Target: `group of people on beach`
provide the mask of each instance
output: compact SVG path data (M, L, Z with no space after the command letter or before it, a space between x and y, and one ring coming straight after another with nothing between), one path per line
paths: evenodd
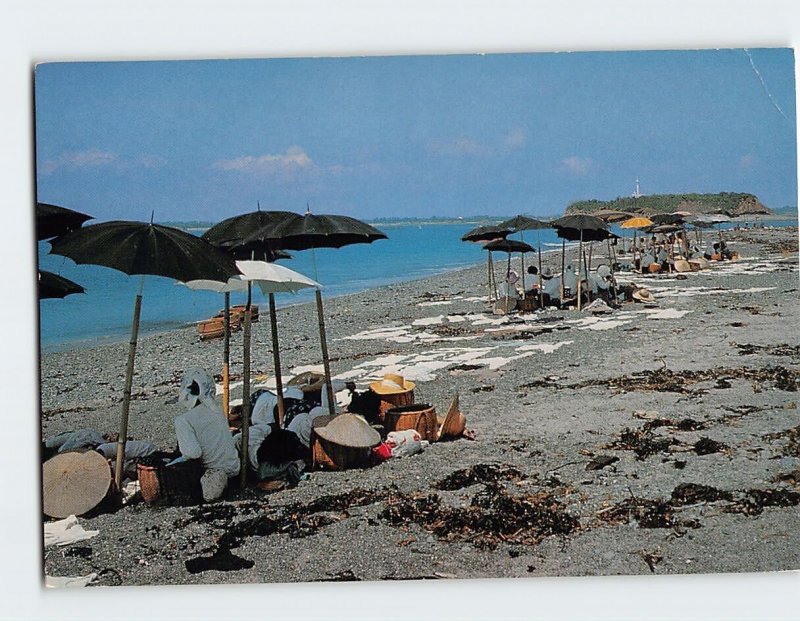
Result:
M137 462L149 458L161 458L166 467L196 472L203 500L212 501L221 497L232 479L239 476L243 435L240 431L233 434L228 417L224 415L216 399L216 385L211 375L203 369L191 368L184 373L179 389L179 402L183 410L174 423L177 448L171 452L158 452L154 443L144 440L130 440L126 441L124 468L126 477L137 478ZM278 424L278 396L267 389L257 389L248 397L251 414L248 438L248 478L260 481L275 479L287 480L290 485L299 483L310 460L310 448L313 423L319 417L329 414L328 395L323 377L314 373L304 373L292 379L283 392L283 420ZM58 453L77 450L95 450L103 454L114 468L113 458L117 448L116 438L92 429L81 429L55 435L43 443L43 461ZM332 380L334 392L349 388L352 402L348 409L363 412L365 418L377 412L378 402L369 399L369 394L355 393L355 383Z

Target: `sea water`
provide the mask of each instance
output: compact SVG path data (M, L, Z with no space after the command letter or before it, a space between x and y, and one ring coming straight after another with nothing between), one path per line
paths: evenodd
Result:
M321 282L325 298L365 290L403 281L417 279L480 263L486 260L486 253L480 244L461 242L461 235L477 225L473 223L434 224L377 225L389 239L337 249L292 252L292 258L279 263ZM40 241L38 248L39 268L59 274L82 285L87 293L40 301L40 341L43 352L92 346L99 343L125 340L130 332L135 297L141 282L141 276L128 276L118 271L100 266L78 265L66 258L49 254L50 244ZM144 280L140 327L141 334L180 328L215 315L223 307L224 295L205 291L194 291L164 277L146 276ZM543 252L558 250L562 244L552 228L509 236L525 241L535 247L540 244ZM314 291L307 290L294 294L276 294L278 306L312 301ZM258 288L253 287L253 303L265 305L267 301ZM247 296L235 293L231 295L231 304L243 304ZM773 222L773 226L792 224Z

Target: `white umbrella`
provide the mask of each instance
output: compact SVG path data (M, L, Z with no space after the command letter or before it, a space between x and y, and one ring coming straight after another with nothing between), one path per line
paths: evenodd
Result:
M241 260L235 263L241 274L231 278L226 282L207 280L195 280L184 283L188 288L209 290L221 293L229 293L233 291L247 291L249 304L251 287L254 282L269 299L270 319L277 394L278 398L278 423L282 425L283 415L283 396L277 330L276 311L274 297L274 293L294 293L305 288L314 288L321 289L321 284L297 272L283 266L263 261ZM250 367L249 369L249 326L246 322L244 339L245 343L244 368L244 399L248 399ZM247 453L248 447L248 432L249 420L243 420L242 435L242 472L246 473L248 461Z

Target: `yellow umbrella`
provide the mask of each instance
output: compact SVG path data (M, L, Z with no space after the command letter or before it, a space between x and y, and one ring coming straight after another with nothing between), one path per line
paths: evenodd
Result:
M628 219L621 223L620 227L624 229L634 229L634 249L636 245L636 229L645 228L654 224L653 221L648 218L639 216ZM635 263L636 257L636 253L634 250L633 258Z

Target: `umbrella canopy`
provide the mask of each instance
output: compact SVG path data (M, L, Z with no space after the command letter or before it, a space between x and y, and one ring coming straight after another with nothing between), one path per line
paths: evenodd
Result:
M731 219L728 215L719 213L720 214L701 214L693 218L691 222L694 223L717 224L731 221Z
M644 228L650 226L654 224L653 220L641 216L637 216L624 221L620 226L625 229L631 229Z
M517 232L527 230L538 230L550 228L550 224L546 222L523 215L518 215L497 225L500 228L508 228L512 232Z
M235 263L241 273L225 282L210 280L195 280L184 283L187 287L197 290L208 290L220 293L238 291L246 291L248 281L258 285L264 295L271 293L294 293L305 288L322 287L319 283L297 272L283 266L261 261L242 260Z
M558 219L551 221L550 226L558 228L566 228L586 231L591 230L607 230L607 225L602 219L592 215L586 214L573 214L564 216Z
M84 293L85 289L78 284L66 278L48 271L40 270L38 276L38 293L39 299L45 299L62 298L71 294Z
M623 221L632 217L633 213L606 209L602 209L592 213L597 217L600 218L607 223L614 223Z
M644 231L648 233L670 233L679 231L683 229L683 227L676 224L661 224L645 228Z
M80 228L84 222L93 218L93 217L86 214L55 205L37 202L36 207L36 228L37 240L46 240L69 232Z
M317 248L339 248L356 243L370 243L379 239L387 239L386 235L372 226L348 216L334 215L318 215L309 212L301 216L296 214L275 225L268 225L253 232L243 240L244 244L259 241L267 242L276 248L287 250L303 250Z
M602 241L608 239L614 239L619 237L613 233L604 229L597 230L591 229L582 231L578 229L567 227L556 227L557 236L568 241L580 241L582 236L583 241Z
M206 241L176 228L150 223L123 221L112 221L81 228L52 241L51 253L68 257L79 264L94 264L113 268L130 275L158 275L182 281L209 279L225 281L239 273L232 258L222 252Z
M297 213L286 211L263 211L259 210L229 218L218 223L203 233L203 239L219 247L232 249L237 259L245 259L272 260L266 255L275 250L256 232L268 230L280 223L302 217ZM251 257L254 252L259 256Z
M495 240L484 245L484 250L494 251L498 251L510 253L520 253L535 252L535 249L528 244L520 241L503 239L504 240Z
M650 217L653 223L661 225L676 224L682 223L684 220L683 216L676 213L669 213L665 214L656 214Z
M461 237L461 241L478 242L482 242L491 241L499 239L503 239L511 232L510 228L497 225L483 225L470 230Z

